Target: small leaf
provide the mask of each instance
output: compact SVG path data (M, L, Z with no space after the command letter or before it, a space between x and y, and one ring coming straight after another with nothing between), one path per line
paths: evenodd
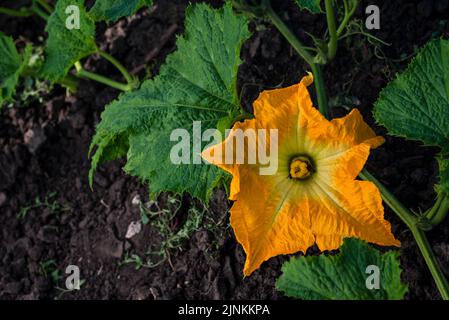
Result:
M117 100L108 105L102 115L102 120L98 126L92 145L97 147L92 163L91 178L96 166L105 161L123 155L127 152L128 161L124 169L129 173L149 183L153 194L168 190L180 193L186 191L199 198L207 200L223 173L216 167L201 163L200 150L194 151L192 146L194 137L192 126L194 121L201 121L202 130L213 129L226 118L232 116L239 106L236 90L237 69L240 64L240 49L242 44L249 36L247 19L242 16L235 16L230 5L220 9L213 9L204 4L191 5L186 12L186 31L183 37L178 38L177 44L178 50L169 56L155 79L145 81L139 90L124 94ZM187 130L189 136L191 160L195 151L201 164L173 164L170 159L171 148L178 143L170 140L171 132L176 129Z
M143 6L152 6L154 0L96 0L94 5L88 13L97 21L102 21L113 22L123 17L131 16Z
M0 57L1 55L0 64L0 109L5 101L11 101L16 90L16 87L19 81L19 77L26 66L30 58L32 48L30 44L26 46L22 55L18 53L12 38L7 36L0 32Z
M276 283L277 289L284 292L287 296L307 300L402 300L409 289L401 281L401 270L397 252L390 251L384 254L360 240L353 238L347 238L340 249L340 253L333 256L327 256L323 255L294 258L284 264L282 268L283 273ZM368 289L367 284L371 279L366 279L375 274L367 271L367 266L377 266L379 271L379 289Z
M382 91L374 109L374 116L377 121L388 129L389 134L423 142L426 146L439 146L442 150L440 169L448 167L447 158L449 152L449 40L441 40L430 41L417 55L407 69L403 72ZM449 180L439 181L445 190L449 192ZM441 179L447 179L447 174L441 174Z
M301 10L307 10L311 12L311 13L318 14L323 12L320 3L322 1L318 0L294 0Z
M55 10L49 18L46 28L48 35L46 50L46 60L42 72L43 76L52 82L55 82L63 78L74 64L81 59L97 52L97 47L95 43L95 23L88 15L85 9L83 0L59 0L56 5ZM71 23L77 19L75 10L66 12L67 8L79 8L79 29Z

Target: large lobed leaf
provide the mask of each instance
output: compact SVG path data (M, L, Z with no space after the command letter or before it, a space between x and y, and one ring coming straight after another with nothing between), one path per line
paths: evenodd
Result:
M447 158L449 153L449 40L440 39L429 42L417 55L407 69L403 72L382 91L374 109L374 115L377 121L388 129L390 134L414 140L422 141L426 146L438 146L443 150L439 160L440 166L440 182L443 189L449 192L449 183L447 169L449 165Z
M95 3L89 12L89 16L90 15L97 21L103 21L112 22L117 20L123 17L131 16L143 6L152 6L154 0L96 0Z
M242 43L249 37L247 18L233 14L230 4L220 9L213 9L204 4L191 5L186 12L185 35L177 40L178 50L167 58L166 64L161 67L160 74L153 80L146 80L140 89L123 95L106 107L91 146L98 146L93 158L90 179L92 183L92 173L98 164L127 154L128 161L125 168L128 173L150 182L151 192L156 193L168 190L180 193L186 191L199 198L207 200L212 189L223 174L220 170L213 166L204 164L174 165L170 159L170 151L175 143L170 141L170 133L177 128L184 128L190 132L192 145L192 125L194 121L201 121L203 131L209 128L216 128L220 123L229 122L239 107L236 91L237 69L241 62L239 55Z
M363 241L353 238L347 238L341 247L339 254L332 256L323 255L294 258L284 264L282 268L283 273L276 283L277 289L284 292L287 296L307 300L401 300L409 289L401 281L401 271L397 253L392 251L383 254ZM368 289L366 285L366 279L371 275L366 273L367 267L373 265L380 269L380 289Z
M12 38L7 36L0 32L0 57L1 55L0 64L0 108L5 101L10 101L15 93L16 87L19 81L19 77L26 66L29 60L31 53L31 46L26 46L23 53L19 55Z
M84 0L59 0L55 6L55 10L49 18L47 23L46 30L48 33L46 52L47 57L42 72L44 77L53 82L62 79L76 62L89 55L97 52L97 47L95 43L95 22L86 12L84 5ZM66 26L66 21L69 16L66 12L66 8L71 5L79 7L80 21L80 29L68 29Z

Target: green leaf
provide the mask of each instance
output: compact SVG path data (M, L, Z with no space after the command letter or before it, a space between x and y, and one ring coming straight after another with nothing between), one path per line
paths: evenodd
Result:
M440 146L445 154L449 153L449 40L434 40L427 44L417 55L407 69L403 72L382 91L374 109L374 114L377 121L388 129L390 134L421 141L430 146Z
M311 13L318 14L323 12L320 4L321 0L294 0L296 4L300 7L301 10L307 10L311 12Z
M379 98L374 107L374 116L378 123L388 128L389 134L423 142L426 146L439 146L442 150L442 157L440 161L440 168L448 167L446 160L449 153L449 40L432 40L420 51L407 69L403 72L382 91ZM445 190L449 192L449 180L442 180L441 184L446 186ZM441 179L447 179L447 175L442 174Z
M12 38L7 36L0 32L0 57L1 55L0 64L0 109L4 102L11 101L16 90L19 81L19 77L24 69L27 65L30 58L32 49L31 45L26 46L22 55L18 53Z
M132 16L137 11L144 6L152 6L154 0L96 0L94 5L88 13L97 21L103 21L112 22L124 17Z
M353 238L349 238L344 241L339 253L333 256L322 255L293 258L282 266L283 273L276 283L277 289L284 292L287 296L307 300L401 300L409 289L401 281L401 270L398 258L398 253L392 251L382 254L376 249L363 241ZM377 266L379 271L379 289L367 289L367 283L371 283L369 277L373 275L372 271L367 272L367 266Z
M173 129L185 129L189 134L191 154L193 149L193 122L201 121L202 131L215 128L226 119L233 117L240 108L236 90L237 69L240 64L240 49L243 42L250 36L246 17L234 15L230 4L220 9L213 9L203 3L189 6L186 12L185 35L177 40L178 51L169 56L155 79L145 81L139 90L124 94L117 100L107 106L92 143L92 148L97 147L92 163L91 176L97 165L109 159L123 155L127 152L128 161L124 169L129 173L149 183L152 193L158 193L162 191L189 192L194 196L207 201L213 188L225 173L210 164L173 164L170 158L170 150L178 143L169 140ZM117 140L122 141L126 138L126 143L115 144Z
M0 107L2 106L4 101L11 99L15 91L16 86L18 82L19 77L18 73L21 63L21 59L19 53L18 53L12 38L6 36L2 33L0 33L0 55L2 58L0 61Z
M46 50L46 60L42 72L45 78L52 82L56 82L64 77L75 63L85 57L97 52L97 47L95 43L95 21L89 17L84 7L84 0L59 0L56 5L55 10L49 18L46 28L48 35ZM75 28L69 29L66 25L66 21L71 22L71 10L66 13L66 9L70 6L76 6L79 10L79 29ZM73 27L69 22L68 26Z

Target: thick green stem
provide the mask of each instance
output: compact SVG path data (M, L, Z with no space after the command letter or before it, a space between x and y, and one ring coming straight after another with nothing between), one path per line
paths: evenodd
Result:
M100 75L87 71L83 69L80 62L76 62L75 64L76 72L77 70L76 75L82 78L90 79L117 89L123 91L131 91L133 88L133 86L126 84L120 83Z
M325 81L324 80L322 68L320 65L316 64L312 64L311 66L312 72L314 76L314 82L317 98L319 109L319 110L327 120L330 118L330 114L328 104Z
M415 226L416 227L410 228L410 229L421 252L430 271L440 293L444 301L445 300L449 300L449 286L447 280L444 275L428 241L423 230L421 230Z
M98 50L99 55L110 62L112 64L116 67L126 80L128 84L128 85L135 86L136 84L136 80L127 70L119 61L112 56L105 52L100 50Z
M440 293L444 300L449 300L449 285L442 271L426 237L423 230L420 229L417 225L418 221L416 217L406 208L402 204L388 189L366 170L363 170L359 176L364 180L370 181L374 183L380 191L383 199L388 205L401 219L408 227L411 231L428 267Z
M329 39L327 57L329 62L335 58L337 52L338 42L338 36L337 32L336 19L333 5L332 0L325 0L325 5L327 21L328 28L329 34Z

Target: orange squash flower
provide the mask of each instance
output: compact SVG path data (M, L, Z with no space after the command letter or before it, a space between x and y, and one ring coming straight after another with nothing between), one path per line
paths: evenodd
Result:
M231 223L238 241L242 244L247 256L244 268L244 275L249 275L266 260L277 255L304 252L315 243L321 251L338 249L345 237L355 237L374 243L387 246L400 244L391 233L391 226L385 219L380 193L373 183L355 180L367 161L370 151L383 143L384 139L376 135L364 121L358 109L343 118L328 121L313 107L307 88L314 80L310 73L299 84L286 88L262 92L254 104L254 119L236 123L226 139L221 143L202 152L203 158L227 171L233 175L230 193L230 199L235 201L231 209ZM235 143L234 138L237 129L245 130L250 129L278 129L278 171L272 175L261 175L259 169L264 166L260 163L226 164L224 160L226 145ZM270 138L257 136L257 145L270 146ZM246 150L246 156L258 150ZM217 161L216 154L223 155L223 159Z

